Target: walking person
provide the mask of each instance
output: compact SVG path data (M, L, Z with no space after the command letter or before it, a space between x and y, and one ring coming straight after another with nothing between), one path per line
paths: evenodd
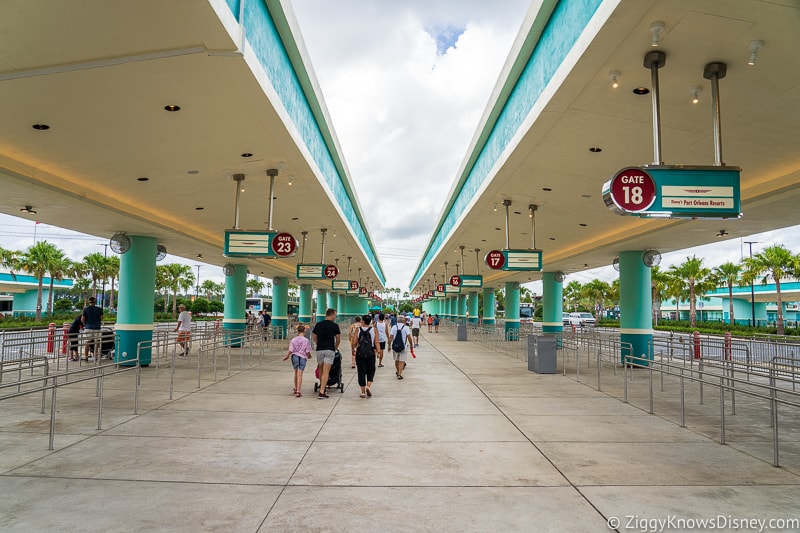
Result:
M191 312L187 311L185 304L180 304L178 308L180 312L178 318L178 323L174 331L178 333L177 338L177 342L181 348L181 353L178 354L179 357L188 357L189 353L189 345L191 334L191 323L192 317Z
M357 336L358 329L361 325L362 318L360 316L356 316L353 322L350 326L349 330L348 335L351 351L352 364L351 368L356 368L356 346L358 341Z
M335 354L339 347L341 336L339 325L335 322L337 313L334 308L328 308L325 315L325 319L316 323L312 331L312 339L316 347L316 352L320 382L319 399L324 399L328 398L327 389L328 376L335 357Z
M291 358L294 371L294 386L293 391L296 397L302 397L301 389L303 374L307 361L310 357L311 353L311 344L309 340L305 335L306 326L301 324L296 327L297 335L291 341L286 355L283 360Z
M68 360L75 362L79 361L79 349L78 342L79 336L82 326L82 315L78 315L72 322L68 330L68 336L70 355Z
M389 323L384 314L378 314L377 319L374 323L378 336L378 341L379 345L378 352L378 367L382 367L384 366L382 362L387 344L389 332Z
M429 334L430 333L432 332L433 319L434 320L432 315L430 314L428 314L426 320Z
M404 379L402 375L405 365L407 350L407 344L410 333L409 328L403 323L402 319L398 319L398 324L392 327L390 332L389 339L390 345L393 353L393 357L395 364L397 380Z
M90 348L91 345L99 361L101 337L101 328L103 316L103 310L96 306L96 298L93 296L88 299L88 305L82 310L81 319L84 330L84 355L80 359L88 361Z
M421 319L417 314L411 318L411 330L412 340L414 347L419 347L419 337L421 325Z
M357 365L358 382L361 389L360 398L372 397L371 387L374 379L375 369L375 362L379 344L375 328L371 326L372 318L368 313L362 317L362 325L358 328L357 335L356 361Z
M439 331L440 318L438 314L435 314L433 319L434 331L436 333L440 332Z

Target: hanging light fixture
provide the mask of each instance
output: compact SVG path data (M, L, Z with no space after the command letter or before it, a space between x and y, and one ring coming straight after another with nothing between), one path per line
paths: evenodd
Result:
M702 90L702 86L693 86L689 91L692 96L692 103L695 104L699 103L699 94Z
M620 71L616 70L613 70L609 72L609 78L612 82L612 88L616 89L619 85L618 79L621 75Z
M661 40L661 35L665 28L665 23L662 21L656 21L651 24L649 29L652 35L651 40L651 47L658 47Z
M750 52L750 56L747 63L748 65L753 66L755 65L758 55L758 54L764 45L764 40L753 40L748 43L748 49Z

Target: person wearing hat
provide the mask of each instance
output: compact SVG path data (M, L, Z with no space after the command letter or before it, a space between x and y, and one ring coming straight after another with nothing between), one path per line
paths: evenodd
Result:
M100 354L101 330L103 315L102 309L96 306L96 298L91 296L88 300L88 305L83 310L81 316L81 320L84 330L84 354L81 360L88 360L90 348L94 344L94 352L99 359Z
M178 333L177 337L177 341L180 346L182 351L177 355L180 357L187 357L189 354L189 345L191 333L191 312L187 311L185 304L180 304L178 307L180 313L178 317L178 323L174 331Z

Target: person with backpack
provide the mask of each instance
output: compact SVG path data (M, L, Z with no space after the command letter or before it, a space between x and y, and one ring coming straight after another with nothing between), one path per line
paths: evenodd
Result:
M357 342L355 351L355 355L357 367L358 383L361 389L360 398L372 397L371 387L374 379L376 354L377 354L379 345L375 328L371 326L372 318L368 313L362 317L361 324L357 329Z
M392 351L396 369L396 375L398 380L404 379L402 375L403 369L405 368L407 339L410 334L407 324L404 324L402 318L398 318L398 324L392 327L389 336L389 340Z
M361 316L357 316L353 318L353 322L350 326L348 334L348 337L351 348L351 368L356 368L356 351L358 340L358 328L361 326L362 318Z

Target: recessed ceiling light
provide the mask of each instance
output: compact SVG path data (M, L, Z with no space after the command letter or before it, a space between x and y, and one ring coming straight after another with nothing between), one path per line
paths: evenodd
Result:
M632 92L637 95L645 95L650 93L650 91L648 88L639 86L641 87L638 87L634 88Z
M37 213L34 209L33 211L33 207L29 205L27 205L22 208L20 208L20 211L29 214L35 214Z
M602 151L602 148L601 148L597 146L593 146L589 148L589 151L593 153L598 153Z
M32 128L38 130L42 131L49 130L50 126L42 123L32 124Z
M140 177L136 179L138 180L136 181L144 182L149 181L149 178L147 177Z
M502 229L498 227L493 228L498 231L502 231Z
M203 254L198 254L197 253L196 258L201 259L203 258Z
M519 215L523 214L522 213L518 211L514 211L513 213Z
M591 195L589 194L582 194L581 197L586 198L591 198Z
M292 217L291 220L294 221L299 220L299 217Z
M486 239L481 239L481 242L486 242Z
M246 152L241 154L241 157L246 158L252 157L253 155L252 153Z
M169 112L176 112L180 110L181 109L180 106L171 104L165 106L164 109Z
M551 192L552 190L552 189L548 187L544 187L542 190L547 192Z
M195 207L195 210L202 211L200 210L204 210L204 207L200 206L199 207Z
M549 240L554 241L557 239L553 237L550 237Z
M587 227L587 224L583 223L580 223L579 226L583 227Z
M192 175L199 174L200 171L196 170L190 170L186 173Z

